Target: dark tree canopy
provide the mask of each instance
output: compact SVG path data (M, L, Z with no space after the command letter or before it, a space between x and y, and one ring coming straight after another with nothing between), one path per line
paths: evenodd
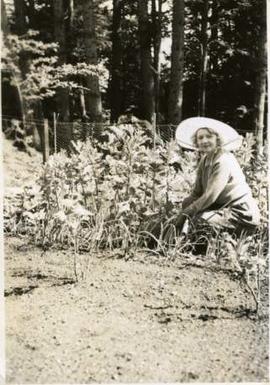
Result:
M2 3L5 10L2 25L6 49L4 76L8 81L15 76L22 95L24 114L29 117L34 112L40 119L58 114L61 121L117 121L120 116L129 113L152 122L177 124L180 120L191 116L202 115L220 119L231 124L241 131L262 131L265 119L266 81L266 0L184 0L178 1L150 0L146 1L100 0L7 0ZM2 113L12 115L12 107L5 105ZM3 91L8 94L12 91L5 85ZM10 94L5 98L10 101Z

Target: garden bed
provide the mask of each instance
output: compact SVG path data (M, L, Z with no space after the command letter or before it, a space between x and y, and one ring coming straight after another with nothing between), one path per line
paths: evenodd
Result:
M268 380L268 279L261 281L261 301L259 312L255 313L254 299L245 285L228 269L221 269L211 258L184 256L175 258L147 253L139 253L131 258L116 250L112 251L78 254L78 258L87 258L89 264L86 277L77 283L74 274L72 249L42 249L33 245L27 236L5 236L6 367L8 383L22 383L165 382L263 382ZM31 158L24 154L28 162L20 161L23 172L18 173L12 166L6 174L6 186L21 187L24 180L30 180L33 171ZM8 152L4 152L4 167L11 162L9 157L18 156L17 150L10 147Z

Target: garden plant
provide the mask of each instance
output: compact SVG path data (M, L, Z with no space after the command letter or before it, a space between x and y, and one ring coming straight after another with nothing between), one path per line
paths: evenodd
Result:
M192 253L192 247L188 247L188 238L179 236L175 240L175 229L171 228L171 235L165 239L162 235L162 225L160 237L154 239L155 247L150 250L149 245L153 239L149 229L158 222L164 223L179 211L183 199L189 192L194 181L197 158L196 153L180 150L174 141L165 143L159 142L153 147L153 139L142 129L126 124L119 126L110 126L104 134L102 142L90 138L85 142L73 142L73 150L70 155L62 151L50 157L49 161L45 164L39 177L31 186L26 186L15 202L6 197L4 214L5 218L5 230L7 234L24 234L31 237L31 241L45 250L52 248L69 248L73 258L74 273L76 281L87 278L89 260L94 253L103 252L116 252L127 259L142 251L154 253L167 260L173 260ZM260 228L254 237L237 239L226 233L218 237L213 235L209 237L206 258L211 256L218 266L232 272L244 281L255 300L257 309L259 305L260 281L266 270L267 245L267 162L264 156L255 156L253 135L248 135L244 140L244 145L236 154L259 205L262 216Z

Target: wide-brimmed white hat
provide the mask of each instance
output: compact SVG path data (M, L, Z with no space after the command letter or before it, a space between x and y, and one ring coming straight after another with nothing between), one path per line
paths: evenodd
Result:
M193 142L193 138L197 130L201 128L208 128L216 132L220 136L222 143L222 148L223 148L229 151L236 150L241 146L243 138L230 126L220 121L214 119L203 117L193 117L182 121L178 126L176 130L176 140L180 146L188 149L197 150Z

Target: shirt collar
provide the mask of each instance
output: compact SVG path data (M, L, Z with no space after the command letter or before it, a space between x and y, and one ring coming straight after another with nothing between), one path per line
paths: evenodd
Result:
M204 160L205 166L209 166L213 164L214 160L215 160L225 151L221 149L217 149L212 152L208 154L207 153L204 157Z

